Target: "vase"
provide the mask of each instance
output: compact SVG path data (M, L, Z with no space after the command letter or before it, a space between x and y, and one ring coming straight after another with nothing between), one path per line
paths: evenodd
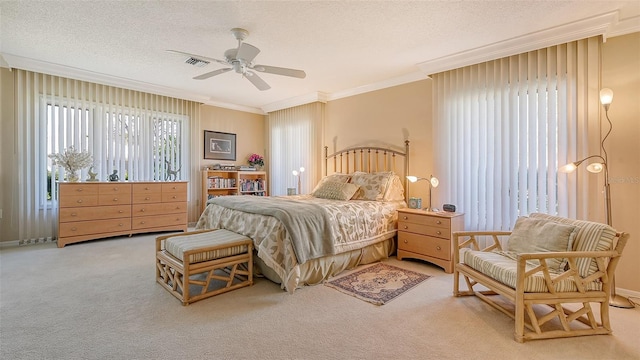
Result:
M78 171L70 171L72 172L68 172L67 177L67 181L72 182L78 182L79 180L79 176Z

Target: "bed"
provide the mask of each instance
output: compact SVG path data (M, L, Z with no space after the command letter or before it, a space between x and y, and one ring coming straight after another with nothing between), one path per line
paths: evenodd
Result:
M396 209L406 207L406 177L409 166L408 155L409 141L405 141L404 151L377 147L354 147L328 154L328 147L324 152L324 175L312 192L304 195L261 197L247 195L219 197L210 200L196 225L196 229L225 229L247 236L253 240L256 253L256 271L291 293L301 286L317 284L345 270L384 259L395 251L395 238L397 227Z

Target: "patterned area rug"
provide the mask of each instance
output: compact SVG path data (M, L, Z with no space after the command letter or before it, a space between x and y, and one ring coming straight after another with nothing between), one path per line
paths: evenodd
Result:
M376 263L376 264L355 272L336 278L325 283L325 285L336 289L365 301L378 305L383 305L401 295L432 276L400 268L383 263Z

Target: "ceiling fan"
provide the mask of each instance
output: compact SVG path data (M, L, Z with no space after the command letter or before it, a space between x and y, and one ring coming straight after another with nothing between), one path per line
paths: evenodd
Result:
M306 78L306 73L301 70L256 64L252 61L259 54L260 50L256 47L247 43L243 42L249 34L247 30L239 28L234 28L230 30L238 42L238 47L226 50L224 54L224 60L221 60L174 50L166 50L169 52L189 56L186 62L192 64L196 64L200 63L203 66L211 62L216 62L228 66L230 66L202 74L193 78L197 80L202 80L225 73L232 70L246 78L257 88L262 91L270 89L270 86L261 78L255 72L260 72L299 78Z

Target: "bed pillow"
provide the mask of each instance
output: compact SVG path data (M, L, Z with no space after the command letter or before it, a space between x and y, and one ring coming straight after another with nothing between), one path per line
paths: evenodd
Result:
M349 183L338 182L330 181L326 181L321 184L319 184L318 189L312 193L313 196L319 198L337 200L349 200L358 192L359 186Z
M351 175L340 173L336 173L329 175L325 176L321 179L313 190L312 193L319 189L320 186L325 182L329 181L333 182L348 183L351 177Z
M396 174L392 174L391 180L389 181L387 189L383 198L384 201L405 201L404 194L404 188L401 178Z
M393 173L391 172L382 172L372 173L356 172L351 176L350 183L360 186L361 191L352 199L357 200L365 200L380 201L384 200L384 196Z
M577 226L557 223L542 219L537 219L525 217L519 217L509 237L507 244L507 251L517 254L521 253L542 252L559 252L570 251L574 239L577 233ZM567 259L557 259L547 259L547 265L552 269L559 272L564 270L567 263Z

